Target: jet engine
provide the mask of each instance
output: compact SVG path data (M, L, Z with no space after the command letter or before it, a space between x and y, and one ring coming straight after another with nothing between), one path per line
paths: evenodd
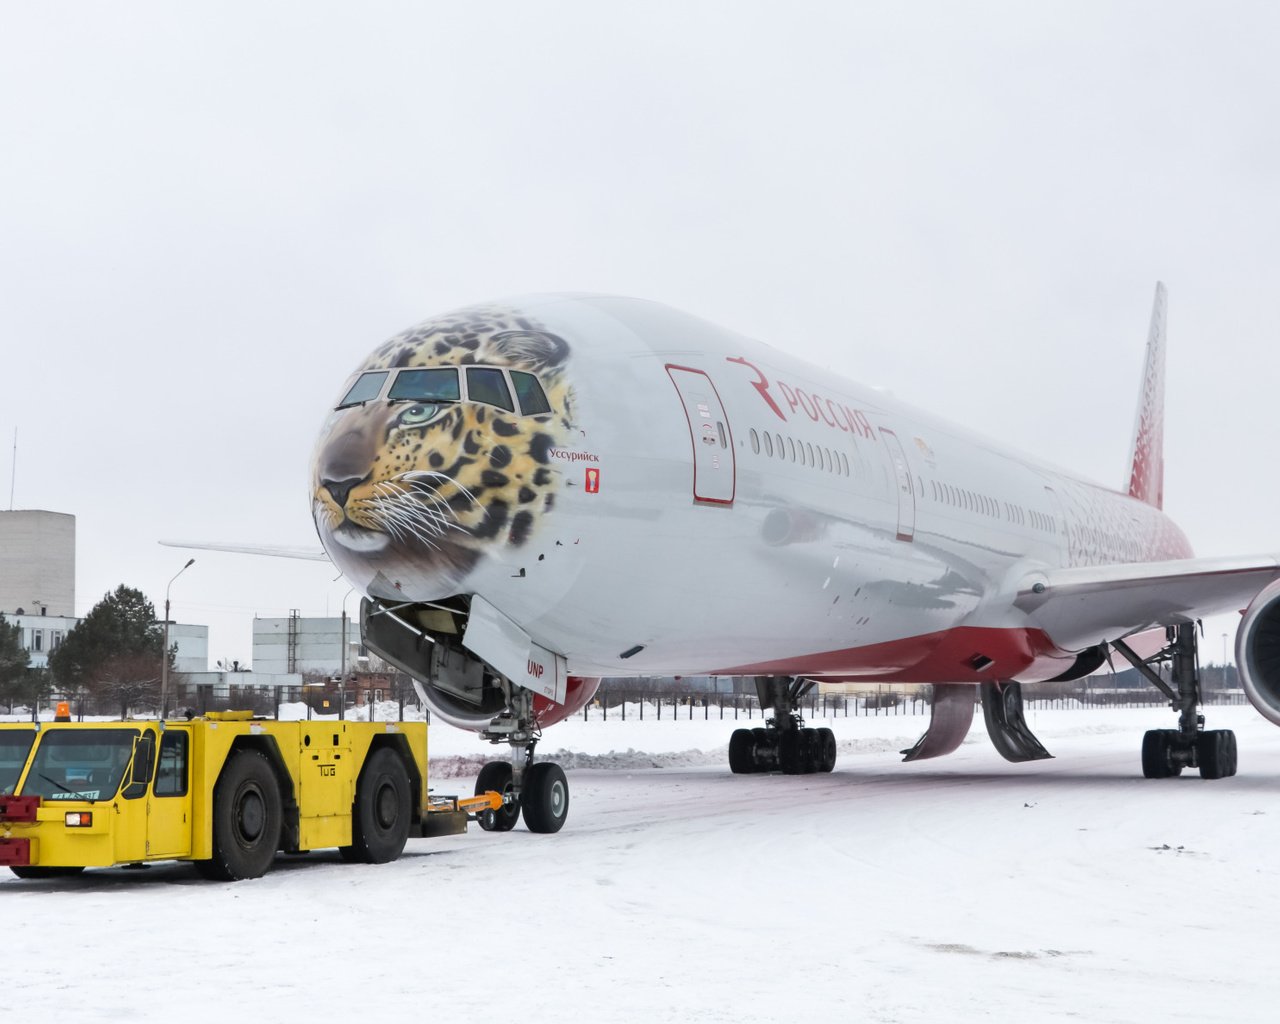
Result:
M1237 631L1236 646L1236 660L1243 687L1251 702L1262 716L1280 726L1280 581L1275 581L1261 591L1250 604Z
M362 602L361 625L364 645L384 660L411 676L422 699L436 716L455 727L482 733L490 733L495 720L510 708L510 682L461 644L470 605L464 596L436 603L388 605L367 599ZM594 697L600 678L571 676L567 678L565 702L559 704L537 693L532 698L533 717L539 727L551 726L580 710Z

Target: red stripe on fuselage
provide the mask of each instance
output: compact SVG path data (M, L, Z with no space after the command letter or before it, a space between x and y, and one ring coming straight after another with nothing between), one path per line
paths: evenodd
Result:
M958 627L950 630L859 647L811 654L716 670L715 675L784 675L818 677L832 681L918 683L978 683L988 680L1006 680L1026 677L1041 679L1062 673L1072 666L1074 656L1057 648L1043 631L1036 629L1004 629L984 627ZM990 659L990 663L981 667L983 659Z

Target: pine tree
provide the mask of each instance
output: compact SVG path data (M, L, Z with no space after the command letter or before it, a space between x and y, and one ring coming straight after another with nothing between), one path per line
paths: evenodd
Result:
M154 606L141 592L122 584L113 592L108 593L67 636L59 648L50 654L49 663L59 687L68 692L82 692L116 703L123 717L134 704L154 704L158 695L163 649L163 633L155 618Z
M0 614L0 703L6 704L11 713L15 703L24 698L26 677L28 673L29 655L22 645L20 627L7 621L4 616Z

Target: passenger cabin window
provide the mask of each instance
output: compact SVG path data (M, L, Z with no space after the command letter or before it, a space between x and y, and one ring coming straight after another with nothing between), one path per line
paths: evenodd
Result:
M431 369L406 369L399 372L388 394L389 400L406 400L416 402L456 401L461 399L457 368L433 368Z
M469 400L495 406L514 413L514 406L502 371L494 368L470 367L467 370L467 388Z
M531 374L520 371L511 371L510 376L523 415L538 415L552 412L550 405L537 378Z
M341 409L364 403L377 398L389 374L387 371L365 372L359 377L339 404L337 408Z

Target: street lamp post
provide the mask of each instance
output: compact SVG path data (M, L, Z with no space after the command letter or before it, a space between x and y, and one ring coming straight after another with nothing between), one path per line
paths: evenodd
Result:
M194 563L195 559L191 558L170 580L166 586L164 610L163 639L163 645L161 673L160 708L160 716L162 720L166 717L167 707L168 674L169 658L170 589L174 581Z

